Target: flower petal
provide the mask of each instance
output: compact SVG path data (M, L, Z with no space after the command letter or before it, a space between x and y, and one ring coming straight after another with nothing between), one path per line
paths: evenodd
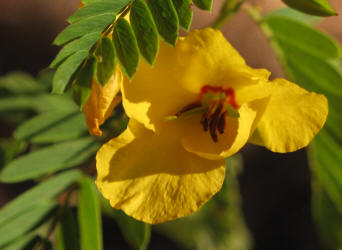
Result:
M182 144L187 151L192 152L202 157L214 160L223 159L232 155L242 148L247 142L250 136L253 124L257 114L257 112L247 104L244 104L239 110L240 117L236 118L226 117L226 126L224 134L218 134L218 142L214 142L209 133L204 131L200 123L200 116L196 119L192 119L193 124L189 126L182 140Z
M170 132L157 135L137 122L131 119L126 131L118 137L111 140L102 147L97 154L97 167L98 175L96 183L102 194L108 199L113 207L124 210L129 215L137 219L151 224L160 223L187 215L196 211L221 188L225 174L225 164L224 160L213 161L204 159L186 151L182 146L179 141L173 138L173 132L171 127Z
M84 107L84 112L89 132L92 135L102 135L102 131L100 130L99 126L103 124L105 121L111 114L116 105L120 102L121 98L116 96L120 89L120 85L123 80L121 71L117 67L117 69L106 85L103 87L95 80L93 80L91 94Z
M137 73L131 82L126 78L122 86L123 100L123 104L129 117L132 117L145 125L146 127L155 131L158 124L164 121L164 117L169 116L176 113L185 106L197 100L199 96L200 90L204 85L221 86L241 86L244 84L250 84L257 80L262 79L267 80L269 72L265 70L255 70L250 68L246 65L244 60L225 38L220 31L209 28L190 32L186 37L180 38L175 47L171 47L162 42L161 43L158 57L153 68L149 66L142 60Z
M310 92L284 79L277 79L263 86L263 91L270 94L270 100L265 112L257 126L257 129L249 141L259 145L263 145L272 151L281 153L290 152L300 149L308 145L313 138L324 125L328 112L328 106L327 99L322 95Z

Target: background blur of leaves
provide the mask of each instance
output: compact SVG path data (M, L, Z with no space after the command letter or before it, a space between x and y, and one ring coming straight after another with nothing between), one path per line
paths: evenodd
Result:
M221 191L197 213L182 219L152 227L128 217L121 212L111 209L108 203L98 193L91 178L95 173L93 157L100 144L123 131L128 121L121 107L117 107L111 117L104 126L104 138L89 137L82 113L73 101L70 91L62 95L50 95L54 72L45 69L52 61L58 50L50 44L66 24L65 20L77 9L78 2L68 0L48 1L36 0L21 0L1 2L0 29L1 34L0 79L0 182L8 184L0 184L0 249L121 249L144 249L149 243L149 249L334 249L342 246L342 114L340 109L342 102L342 74L340 45L324 34L312 29L313 24L328 32L341 44L342 40L341 17L318 18L287 10L277 10L263 17L264 13L284 5L279 1L271 0L245 1L252 6L257 3L262 11L257 8L239 12L233 16L221 12L223 19L232 18L222 28L229 41L237 48L251 66L267 68L273 73L271 77L286 76L310 90L325 94L329 99L329 115L327 124L314 141L308 151L310 171L305 150L285 155L273 154L259 147L247 146L240 155L227 159L227 178ZM214 0L212 13L195 8L192 29L211 25L217 16L224 1ZM136 65L134 57L125 62L117 55L121 66L129 77L134 74ZM143 51L138 38L135 50L152 64L155 50ZM172 34L162 30L156 21L159 32L170 45L174 42L175 26ZM338 13L342 13L342 4L336 1L329 1ZM301 1L285 0L290 6L302 9ZM322 13L316 5L306 12ZM206 1L196 0L197 5L206 8ZM314 3L327 4L325 0L309 0ZM182 28L186 29L188 19L184 18ZM136 36L140 30L132 24ZM227 2L236 4L242 1L231 0ZM107 79L106 74L101 74L100 79Z

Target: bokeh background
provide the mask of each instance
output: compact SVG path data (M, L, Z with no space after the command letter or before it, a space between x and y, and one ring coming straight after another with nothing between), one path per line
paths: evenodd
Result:
M287 154L274 154L260 147L247 145L242 152L244 163L244 173L239 177L243 209L246 222L254 238L254 249L266 250L283 249L313 250L324 249L316 233L311 214L311 188L310 174L305 150ZM0 0L0 76L12 71L24 71L36 76L40 71L47 67L57 53L59 48L52 45L53 38L67 25L65 19L75 11L78 5L78 0ZM222 29L228 39L244 57L250 66L258 68L268 68L272 73L272 77L285 76L267 41L259 29L244 11L240 11ZM123 239L117 227L112 220L103 220L105 249L130 249ZM222 1L214 0L213 12L209 13L195 9L192 28L199 28L209 26L219 11ZM318 27L333 36L342 44L342 16L327 18L319 23ZM28 182L22 184L0 185L0 207L33 184ZM176 243L157 233L153 233L150 244L148 249L181 249ZM284 6L280 0L251 0L247 2L259 5L264 12ZM10 137L14 128L0 118L0 138ZM330 1L338 13L342 13L342 2L337 0Z

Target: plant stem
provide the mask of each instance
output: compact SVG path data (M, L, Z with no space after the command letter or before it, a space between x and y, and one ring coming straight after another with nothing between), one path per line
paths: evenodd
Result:
M236 13L237 13L245 1L246 0L226 0L223 4L221 8L220 12L217 18L216 18L211 26L212 27L218 29L222 28L227 21Z

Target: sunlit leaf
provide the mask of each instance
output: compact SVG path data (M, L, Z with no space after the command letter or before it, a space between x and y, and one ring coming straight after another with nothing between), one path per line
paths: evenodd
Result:
M186 30L189 30L191 24L193 13L191 7L191 0L172 0L173 2L173 4L176 10L178 15L179 23L180 27L181 27Z
M86 133L87 127L85 122L84 115L78 111L72 111L73 109L70 111L50 111L37 116L31 119L26 121L19 126L17 128L14 133L14 137L18 140L28 140L35 143L44 143L59 142L65 140L77 138Z
M101 33L99 32L94 32L85 35L82 37L71 42L62 48L50 65L53 68L57 66L64 60L71 55L77 52L77 51L84 50L89 51L92 46L100 39Z
M115 15L131 1L129 0L120 0L110 1L106 0L108 1L102 1L91 3L89 3L85 6L79 9L71 16L67 19L71 24L84 18L95 16L102 14L111 14Z
M96 142L93 138L84 138L76 140L61 143L43 148L18 158L7 165L0 173L0 181L9 183L14 182L18 182L38 177L56 172L56 171L72 167L82 163L86 160L97 150L98 146Z
M77 74L75 81L73 85L73 90L74 98L75 102L79 105L81 110L82 110L84 105L88 99L90 95L92 82L95 75L97 65L97 61L95 56L93 55L88 58L88 59L85 64Z
M65 90L68 84L72 79L76 71L83 61L88 55L89 52L86 50L80 50L71 56L62 63L58 68L54 76L53 81L53 86L52 93L58 94L62 94Z
M193 0L193 1L198 8L205 10L211 10L212 6L213 0Z
M93 32L101 32L110 24L115 20L115 14L110 14L106 13L108 14L103 14L82 19L80 21L70 25L67 27L60 33L59 34L53 42L57 45L62 45L74 39Z
M95 54L97 58L97 68L96 73L97 81L103 86L107 83L111 76L113 75L116 61L116 54L114 45L112 40L107 37L104 37L98 47L95 53Z
M153 65L158 51L159 43L158 32L155 24L153 20L152 15L149 9L143 0L135 0L133 4L130 14L130 21L136 37L138 44L140 52L144 59L151 65Z
M172 0L147 0L147 3L150 9L155 22L159 33L165 42L171 45L175 45L178 36L179 24L178 16L174 6Z
M44 200L48 200L54 198L72 184L78 181L82 177L82 173L80 171L72 170L57 175L43 182L28 190L13 200L9 202L3 207L0 210L0 228L10 219L27 210L32 206Z
M102 226L100 208L95 186L93 181L88 177L84 177L81 182L80 187L79 199L78 206L78 220L79 224L80 234L81 250L102 250Z
M331 6L327 0L281 0L289 6L293 8L308 14L320 16L329 16L336 15L336 13L332 6Z
M119 18L116 22L114 29L113 36L113 40L115 45L120 66L125 75L131 79L134 75L137 69L139 61L139 51L136 39L133 31L129 23L123 18Z
M26 232L39 225L45 221L50 213L56 208L57 204L52 201L42 201L44 202L39 202L34 205L30 207L25 211L15 217L2 226L0 228L0 247L15 240Z

